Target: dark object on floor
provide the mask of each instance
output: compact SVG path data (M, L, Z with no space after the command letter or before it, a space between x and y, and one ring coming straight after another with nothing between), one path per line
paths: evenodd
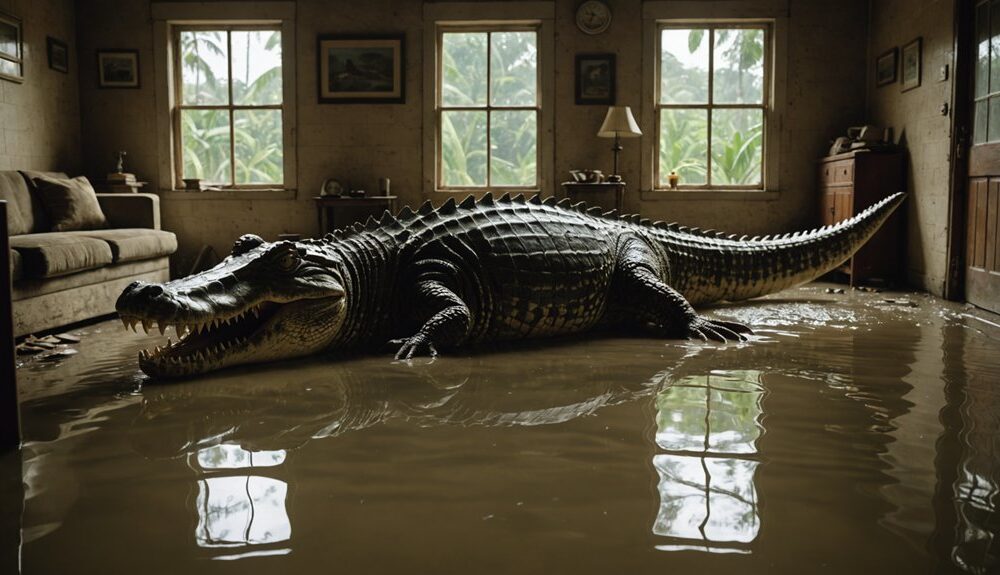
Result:
M436 210L427 201L416 214L409 209L313 240L270 243L248 234L237 240L230 257L209 271L162 284L133 283L118 299L117 309L126 325L174 327L181 341L139 355L141 369L156 377L185 376L234 365L301 356L329 349L380 349L387 340L398 347L397 358L437 354L437 347L570 334L585 331L597 325L634 325L664 337L740 341L751 331L741 324L710 320L697 314L692 305L754 298L815 279L850 257L904 200L904 194L895 194L851 219L819 230L776 237L749 238L647 221L563 201L503 197L496 201L489 193L478 202L471 196L458 205L451 199Z

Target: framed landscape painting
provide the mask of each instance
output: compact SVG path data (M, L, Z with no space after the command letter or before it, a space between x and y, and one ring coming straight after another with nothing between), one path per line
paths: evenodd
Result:
M579 105L591 104L610 105L615 104L615 72L616 56L612 53L604 54L577 54L575 61L575 103Z
M876 60L876 85L880 87L890 84L895 83L897 79L897 63L898 49L894 46L892 49L881 54Z
M922 38L917 38L902 48L902 54L901 58L902 62L901 69L902 82L901 91L907 91L919 87L921 83L921 54Z
M317 42L318 69L317 74L319 103L401 103L405 101L404 39L402 35L392 36L346 36L320 35Z
M69 67L69 62L68 47L66 43L57 39L51 37L47 37L47 46L48 64L51 69L65 73L68 73Z
M102 50L97 53L98 83L99 88L139 88L138 52L134 50Z

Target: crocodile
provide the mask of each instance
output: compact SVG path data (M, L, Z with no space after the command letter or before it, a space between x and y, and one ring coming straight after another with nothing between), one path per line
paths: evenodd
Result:
M747 325L700 316L694 308L721 301L735 302L772 293L813 280L852 256L904 200L902 192L889 196L850 219L811 231L753 238L648 220L554 198L484 194L458 203L452 198L436 208L428 200L416 212L408 207L311 240L267 242L257 235L240 236L228 257L210 270L163 283L134 282L125 288L115 306L126 327L174 329L180 339L139 353L139 367L154 378L190 376L230 366L303 356L327 350L375 351L391 345L398 360L437 355L438 350L471 344L574 334L600 326L635 328L660 337L744 342L752 332Z

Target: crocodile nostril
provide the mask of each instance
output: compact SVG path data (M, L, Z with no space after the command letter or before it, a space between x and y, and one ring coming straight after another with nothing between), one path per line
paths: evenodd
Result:
M152 297L156 297L162 294L164 290L160 285L155 284L151 284L143 287L142 291L145 296Z

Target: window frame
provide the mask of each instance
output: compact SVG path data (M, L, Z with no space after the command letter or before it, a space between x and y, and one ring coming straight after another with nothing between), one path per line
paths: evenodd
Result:
M541 23L518 22L509 24L498 23L481 25L461 23L439 25L436 30L435 51L435 99L434 103L435 133L435 173L434 178L436 191L453 192L522 192L539 190L541 186L542 147L540 142L541 134L542 101L541 50ZM494 111L535 111L536 127L536 140L535 144L536 160L535 183L524 186L501 186L491 184L492 177L490 145L491 139L491 116ZM494 106L491 102L492 54L492 34L498 32L533 32L536 36L536 97L534 106ZM443 183L442 159L443 155L441 131L443 127L442 116L445 111L468 112L486 112L486 184L482 186L449 186ZM444 35L450 33L487 33L487 47L486 102L483 106L446 106L443 102L443 43Z
M553 2L546 1L492 2L428 2L423 5L423 29L422 42L424 58L422 64L423 92L422 137L422 189L429 193L451 194L460 197L470 194L480 196L488 192L537 193L544 195L554 195L556 188L554 172L555 64L555 20L556 8ZM537 187L532 189L504 187L489 189L481 187L439 190L437 172L438 129L432 129L436 124L435 104L438 100L438 28L457 26L494 26L532 25L538 27L538 67L541 80L538 89L539 118L537 127L539 160L536 177Z
M766 180L769 139L768 135L769 117L773 108L771 94L773 87L773 27L768 21L743 20L657 21L655 44L655 79L653 101L654 119L654 156L652 180L654 191L673 190L668 183L661 180L660 151L660 139L661 114L664 109L683 110L705 110L707 114L706 131L706 182L702 184L680 184L677 190L686 191L762 191L767 189ZM742 109L761 110L763 115L763 126L762 131L760 183L747 185L733 184L712 184L712 115L714 110L738 110ZM762 30L764 34L762 99L760 104L734 103L714 103L715 34L718 29ZM662 31L667 30L703 29L707 32L708 50L707 103L677 103L665 104L661 102L662 44Z
M283 89L281 104L248 105L234 103L232 75L233 71L232 31L270 31L283 32L280 22L268 24L226 23L179 24L171 27L171 41L174 48L172 55L172 84L174 105L171 111L171 120L173 128L172 138L174 149L174 182L184 180L184 166L182 120L183 110L228 110L230 140L229 144L230 162L229 174L232 184L218 184L219 188L229 190L253 190L285 188L285 171L282 169L282 182L241 184L236 184L235 139L235 125L234 118L236 110L280 110L282 117L282 131L284 132L285 105ZM190 31L225 31L227 44L228 104L184 104L181 56L179 48L181 33ZM282 51L282 73L286 64L284 51ZM283 136L282 149L282 157L284 158L286 143Z
M642 4L642 67L641 114L638 119L643 133L658 136L658 126L653 122L658 66L657 48L659 23L687 24L691 26L715 22L770 23L772 30L771 52L768 56L772 65L771 108L765 134L768 144L764 161L764 190L753 190L728 188L706 189L664 189L655 187L654 170L658 158L654 153L657 143L646 140L641 147L640 182L639 196L642 201L725 201L778 200L782 195L781 186L783 166L780 152L789 136L782 131L787 106L788 32L789 9L787 0L721 0L710 2L698 0L648 0Z
M157 163L155 185L167 198L190 200L229 199L294 200L299 195L297 169L297 64L295 58L297 42L296 17L297 7L294 1L262 1L251 3L227 1L203 3L165 1L152 3L150 10L151 14L153 38L152 47L154 78L152 85L155 100L154 119ZM279 25L282 33L281 43L283 56L282 85L284 111L282 119L284 187L271 186L265 189L250 189L242 188L194 193L186 191L181 181L175 181L172 109L175 105L173 88L175 47L170 30L175 26L220 23L231 25Z

